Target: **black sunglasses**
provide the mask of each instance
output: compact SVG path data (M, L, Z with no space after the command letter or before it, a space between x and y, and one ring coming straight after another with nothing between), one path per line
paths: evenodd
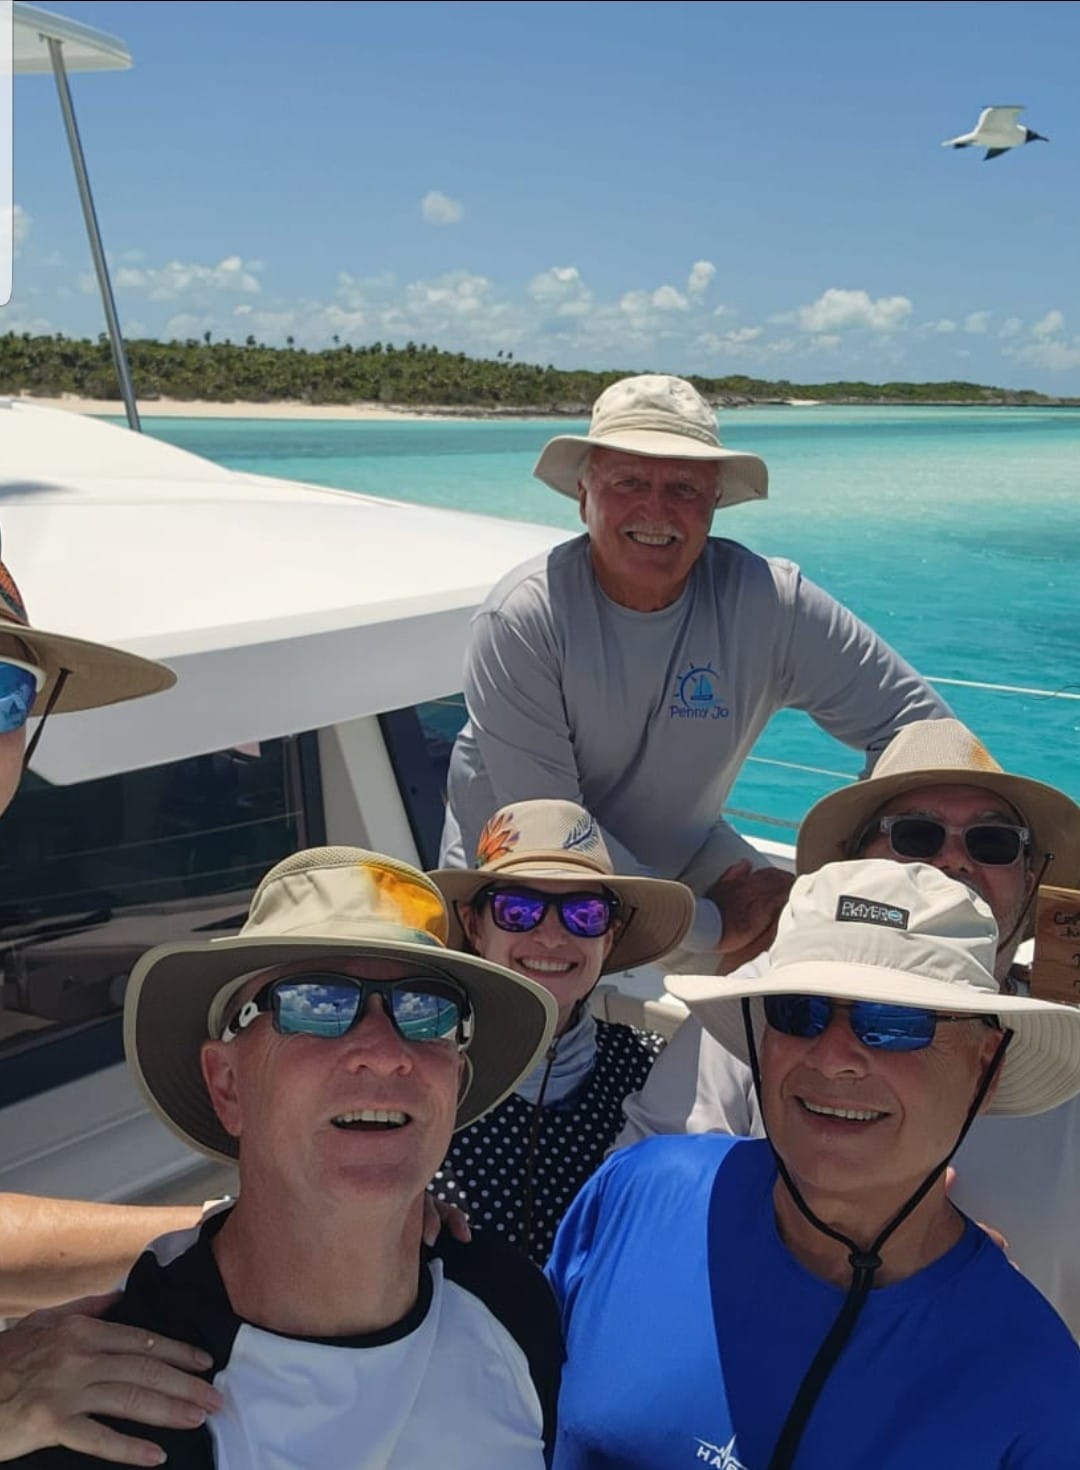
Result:
M895 856L912 860L924 860L938 856L950 835L962 836L968 856L982 866L1009 866L1030 850L1031 833L1027 827L1003 823L978 823L963 827L952 826L934 817L898 814L877 819L867 828L859 845L860 849L876 835L883 834L888 838L891 850Z
M473 1013L467 994L453 981L444 975L422 974L391 981L364 980L338 973L312 971L272 980L241 1006L222 1032L222 1040L231 1041L263 1014L270 1013L274 1030L283 1035L308 1035L331 1039L342 1037L362 1020L370 995L380 996L385 1013L401 1039L410 1042L454 1041L464 1050L472 1039Z
M472 901L478 911L486 904L490 905L493 921L503 931L518 933L528 932L538 927L551 907L555 908L563 925L569 933L582 938L598 938L610 930L618 914L620 904L616 896L606 889L599 892L548 893L525 886L506 886L490 885L476 894Z

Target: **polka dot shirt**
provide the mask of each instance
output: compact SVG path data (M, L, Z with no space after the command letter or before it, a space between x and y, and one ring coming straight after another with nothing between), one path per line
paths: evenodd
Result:
M539 1266L547 1262L560 1220L585 1180L596 1170L624 1124L621 1108L625 1096L641 1088L664 1043L662 1037L618 1024L597 1021L597 1055L591 1072L574 1093L557 1103L540 1108L514 1093L493 1111L455 1135L447 1158L431 1184L436 1197L464 1208L474 1229L498 1232L501 1237L525 1250ZM529 1147L535 1126L535 1142Z

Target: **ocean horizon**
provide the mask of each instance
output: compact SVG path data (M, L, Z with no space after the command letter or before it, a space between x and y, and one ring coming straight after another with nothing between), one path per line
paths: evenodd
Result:
M719 511L712 529L765 555L788 558L866 621L923 673L1007 769L1054 783L1080 799L1080 410L1064 407L817 407L743 408L720 416L723 443L762 454L770 468L770 499ZM576 504L530 478L540 448L553 434L585 432L585 420L538 419L378 421L167 419L145 415L146 432L232 468L418 503L579 529ZM733 818L747 832L788 841L809 805L861 770L861 756L822 733L806 716L787 710L772 720L729 798Z

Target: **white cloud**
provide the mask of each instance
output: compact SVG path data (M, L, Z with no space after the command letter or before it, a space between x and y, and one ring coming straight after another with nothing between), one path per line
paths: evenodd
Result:
M979 335L987 333L991 316L991 311L981 310L967 314L964 320L963 327L964 332L968 334Z
M1004 349L1007 356L1025 364L1054 372L1069 370L1080 366L1080 337L1068 341L1063 338L1044 334L1035 341L1017 347ZM1054 312L1049 315L1061 317L1061 313Z
M1058 334L1064 329L1064 316L1060 310L1051 310L1041 319L1031 327L1031 335L1040 338L1048 338Z
M406 304L415 312L422 314L434 313L436 317L475 316L491 298L492 284L487 278L464 271L455 271L431 281L415 282L406 288Z
M437 190L432 190L425 195L421 202L421 210L423 217L427 222L437 225L449 225L457 223L464 217L464 207L460 202Z
M527 293L534 301L562 317L582 316L589 311L592 303L592 293L584 283L577 268L572 266L554 267L535 276L527 286Z
M20 205L16 202L13 206L12 221L14 255L18 255L29 234L31 226L31 215Z
M951 334L957 331L957 323L950 319L942 319L930 325L934 333L944 335Z
M759 326L748 326L733 329L725 333L706 332L699 337L695 345L707 353L731 356L744 354L749 347L759 339L764 329Z
M1015 337L1021 333L1023 326L1022 320L1019 317L1011 316L1003 323L999 333L999 337L1007 339Z
M10 212L0 207L0 259L4 260L9 268L13 259L19 256L21 246L27 238L32 220L23 207L15 203ZM5 332L15 330L5 320L4 327Z
M692 295L698 295L705 292L715 277L716 269L712 262L704 260L698 260L692 267L688 277L687 290Z
M651 301L656 310L667 311L677 310L682 311L688 310L687 298L673 287L665 284L656 289L652 294Z
M635 353L653 347L657 342L678 340L686 329L681 318L690 311L688 299L673 287L666 284L654 289L637 289L625 292L614 306L603 304L597 307L587 320L590 346Z
M153 301L173 301L190 294L200 297L219 292L228 292L254 296L261 292L261 284L254 272L257 262L245 262L240 256L232 255L211 266L173 261L159 268L122 265L114 274L115 289L138 293ZM96 278L90 273L80 276L80 288L89 293L96 291Z
M212 314L197 314L189 312L181 312L170 317L165 324L164 335L167 339L182 339L200 337L208 330L217 335L218 321Z
M4 307L2 320L4 332L19 335L27 333L33 336L50 335L61 329L42 316L30 316L12 312L12 306L9 304Z
M863 328L883 332L895 330L903 326L913 310L912 302L905 296L881 297L873 300L866 291L829 288L811 305L798 308L797 319L802 330L816 333L848 328Z

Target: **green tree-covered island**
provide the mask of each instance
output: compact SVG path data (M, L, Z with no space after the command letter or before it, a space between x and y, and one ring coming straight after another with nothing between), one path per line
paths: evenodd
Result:
M361 346L337 342L324 350L266 346L249 337L244 343L214 341L208 332L203 338L183 341L132 340L127 345L137 397L145 403L158 399L257 404L284 402L312 405L376 404L470 414L581 416L587 414L596 397L612 382L642 368L624 367L607 371L566 370L514 361L511 353L482 359L410 342L401 347L379 342ZM843 381L811 384L734 375L713 378L690 373L690 380L711 401L728 407L805 400L839 404L1040 405L1080 405L1080 400L958 381L920 383ZM54 397L69 395L94 399L120 399L108 341L9 333L0 337L0 395Z

